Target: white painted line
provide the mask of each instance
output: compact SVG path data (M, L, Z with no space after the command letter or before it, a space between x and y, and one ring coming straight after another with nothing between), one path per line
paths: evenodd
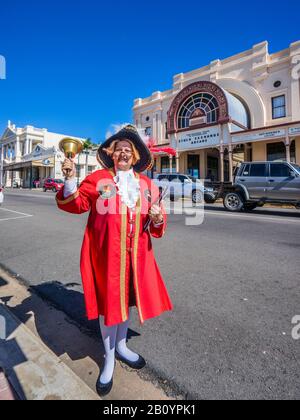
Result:
M287 222L289 223L293 223L300 224L300 216L297 221L296 216L293 220L291 217L281 216L274 217L257 215L253 214L254 215L244 215L237 213L231 213L223 211L217 211L205 210L204 213L204 218L210 215L214 216L228 217L247 220L247 219L257 221L264 221L275 222L283 224ZM185 214L183 210L182 216L192 216L192 214ZM196 211L197 213L197 209L191 210L193 209L185 209L190 211L191 213ZM170 209L166 207L166 209L169 215L170 213ZM171 212L172 215L174 213L172 212ZM179 215L177 214L175 213L175 215Z
M6 197L10 197L33 198L50 199L54 199L55 201L55 194L52 195L48 193L49 194L45 193L45 195L39 194L30 194L6 193L5 195Z
M26 218L33 217L33 215L31 215L15 211L4 208L1 207L0 210L8 212L15 214L19 214L21 216L16 217L12 217L3 219L0 218L0 222L12 220L22 219Z
M14 220L23 219L31 217L34 217L32 216L19 216L21 217L10 218L0 219L0 222Z
M280 216L276 217L261 216L257 215L250 216L226 213L223 213L211 211L207 211L206 213L205 211L205 215L214 215L228 217L243 219L257 220L266 221L270 221L282 223L288 222L300 224L300 217L299 220L283 217Z
M23 216L31 217L33 216L25 213L24 213L16 211L15 211L8 209L0 207L0 211L1 210L13 213L22 215Z

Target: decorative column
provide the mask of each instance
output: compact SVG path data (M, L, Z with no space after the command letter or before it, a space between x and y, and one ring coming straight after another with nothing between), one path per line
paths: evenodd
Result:
M219 150L220 152L220 166L219 171L220 169L220 173L219 177L221 182L224 182L224 150L222 145Z
M230 143L228 151L229 153L229 180L232 184L233 180L233 151L232 146Z
M220 175L219 177L221 182L223 183L224 181L224 134L223 125L220 125L219 123L219 132L221 133L220 140L220 145L219 149L220 153Z
M156 113L153 114L152 123L152 137L155 139L157 139L157 124Z
M162 121L162 110L159 110L157 114L157 133L156 137L158 144L164 143L163 142L163 138Z
M180 171L180 155L177 151L176 153L176 172L179 173Z
M24 154L27 155L29 154L29 139L26 137L25 143L25 147Z
M173 173L173 156L171 155L169 155L170 169L170 173Z
M285 143L286 149L286 160L289 164L291 161L290 145L290 140L288 135L287 134Z
M19 158L21 154L20 147L20 137L18 136L16 136L15 152L15 157L18 158Z

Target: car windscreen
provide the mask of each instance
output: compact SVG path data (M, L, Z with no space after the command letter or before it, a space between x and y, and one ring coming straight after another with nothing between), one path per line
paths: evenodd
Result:
M59 179L55 179L54 182L58 184L62 184L65 182L63 180Z
M292 164L292 165L297 171L298 172L300 173L300 166L295 164Z

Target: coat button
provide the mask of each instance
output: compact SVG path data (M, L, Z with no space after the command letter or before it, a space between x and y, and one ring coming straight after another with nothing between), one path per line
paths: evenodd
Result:
M132 233L130 233L126 235L130 238L133 238L134 236L134 234Z
M132 248L127 248L127 252L131 253L132 252Z
M129 220L129 224L133 225L134 223L135 225L135 220L131 219Z

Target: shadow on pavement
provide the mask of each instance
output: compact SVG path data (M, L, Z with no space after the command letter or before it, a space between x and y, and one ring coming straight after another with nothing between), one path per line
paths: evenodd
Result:
M58 281L54 281L36 286L32 286L28 289L32 294L20 304L9 309L25 324L34 314L35 327L40 338L49 349L50 349L59 357L65 354L73 361L81 360L88 357L94 361L99 367L103 363L104 351L100 334L100 330L98 321L88 321L86 317L83 293L69 289L78 285L72 284L64 285ZM133 331L129 330L128 335L128 339L140 335ZM35 296L37 295L47 302L41 302ZM3 299L8 301L10 297L4 297ZM54 311L53 306L61 312ZM66 313L71 319L66 318Z
M19 346L15 338L8 339L15 330L15 324L10 322L7 318L5 314L5 310L3 311L3 315L1 315L2 311L0 307L0 355L0 371L2 370L7 378L9 378L9 386L13 387L11 391L15 399L26 400L26 398L22 387L15 372L15 367L27 361L26 357ZM0 299L1 303L0 304L5 308L13 296L8 296ZM0 287L6 286L7 282L0 277Z

